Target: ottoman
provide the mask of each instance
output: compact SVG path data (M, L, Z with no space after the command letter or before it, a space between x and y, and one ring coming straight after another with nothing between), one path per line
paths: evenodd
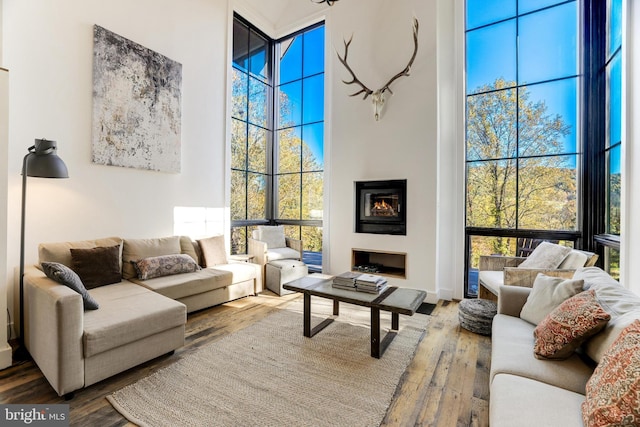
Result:
M465 299L459 302L459 306L458 317L461 327L472 332L483 335L490 335L491 331L493 318L497 312L497 306L496 302L483 299Z
M296 279L304 277L308 275L308 266L299 260L285 259L283 260L277 260L269 262L266 266L266 287L273 292L280 296L294 292L285 290L281 286Z

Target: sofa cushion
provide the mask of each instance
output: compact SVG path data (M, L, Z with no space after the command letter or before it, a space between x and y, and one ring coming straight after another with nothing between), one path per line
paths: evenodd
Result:
M131 261L136 269L138 279L143 280L172 275L186 273L190 273L198 270L201 268L192 257L186 254L177 254L173 255L165 255L154 257L150 257L137 261Z
M85 310L94 310L99 308L99 305L89 293L83 284L80 278L73 270L61 263L49 262L42 263L42 268L47 277L57 282L66 286L80 294L83 300L83 305Z
M585 291L566 300L550 313L534 330L534 352L537 358L564 359L570 356L583 341L600 331L610 319L610 315L602 309L595 297L595 290Z
M503 271L484 270L479 272L479 281L489 290L497 296L499 294L499 290L500 286L504 284L504 275Z
M234 284L250 280L256 279L257 275L256 268L256 264L247 263L243 262L236 262L238 263L233 263L217 265L213 269L218 270L229 272L232 273L232 284Z
M120 252L122 252L122 246L123 240L119 237L109 237L92 240L90 240L67 242L45 243L39 244L38 249L39 258L38 267L44 262L55 262L63 264L70 268L72 267L71 248L86 249L98 247L102 246L105 247L117 245L121 245ZM120 260L120 264L122 267L122 263Z
M72 268L78 275L81 279L85 287L88 289L120 282L122 278L121 274L120 253L120 245L105 247L98 247L86 249L71 248Z
M179 236L171 236L171 237L144 239L125 239L123 243L123 251L122 255L123 261L123 278L128 279L134 278L138 275L130 261L135 261L146 258L156 256L178 254L182 253Z
M583 251L572 249L569 253L564 259L558 267L558 269L570 269L574 270L581 267L584 267L589 259L589 255Z
M584 345L585 351L590 358L597 362L601 361L604 354L625 327L629 325L636 319L640 319L640 296L622 286L608 274L598 267L587 267L576 270L573 278L585 280L584 288L595 290L598 301L605 311L611 315L611 319L602 331L587 341Z
M582 405L584 425L589 427L612 426L635 426L640 425L640 321L636 320L629 327L625 328L603 357L601 362L596 368L592 377L587 384L585 401Z
M186 307L181 303L129 282L120 283L96 288L89 292L101 306L99 310L85 312L83 341L85 357L90 357L103 352L141 339L186 323Z
M286 242L284 230L284 226L257 226L257 239L267 244L267 249L286 248Z
M581 417L580 406L584 400L584 395L568 390L524 377L506 374L500 374L495 376L491 384L490 413L491 427L531 427L554 426L581 426L582 421Z
M294 249L287 247L281 247L283 248L267 249L267 262L276 260L289 259L300 259L302 254Z
M228 262L226 252L224 236L222 235L197 240L198 245L202 254L203 264L206 267L213 267L220 264L227 264Z
M175 275L160 277L147 280L141 280L134 278L130 279L131 281L160 294L173 299L178 299L194 295L229 286L232 284L232 273L225 271L215 269L202 269L191 273L187 273Z
M584 394L586 384L594 369L589 366L576 354L571 355L567 360L542 360L535 358L533 351L534 342L533 333L535 326L520 318L502 314L498 314L493 318L492 333L492 352L491 371L490 375L492 379L499 373L506 373L525 377L570 390L574 392Z
M545 268L554 269L558 267L565 258L571 251L571 248L548 242L543 242L537 246L531 254L517 267L522 268Z
M181 253L188 255L197 263L199 263L199 256L197 252L196 246L190 237L186 236L180 236L180 241Z
M581 292L582 292L583 280L572 280L549 276L542 274L538 274L533 284L532 290L520 314L521 318L528 321L536 326L550 313L563 302L569 298Z

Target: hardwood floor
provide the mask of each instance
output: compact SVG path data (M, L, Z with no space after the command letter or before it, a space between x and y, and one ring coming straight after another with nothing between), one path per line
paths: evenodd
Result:
M440 301L428 325L426 334L419 346L383 422L382 426L488 426L490 347L490 338L473 334L459 327L457 317L457 302ZM267 292L259 296L246 298L189 315L186 331L186 344L171 355L163 356L77 392L71 401L66 402L54 392L32 361L25 362L0 371L0 403L68 403L70 407L71 426L117 426L130 425L104 398L108 394L172 363L204 345L245 327L261 319L300 296L296 294L280 297Z

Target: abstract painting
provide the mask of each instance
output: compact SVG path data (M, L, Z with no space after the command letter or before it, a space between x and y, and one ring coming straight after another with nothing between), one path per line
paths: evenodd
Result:
M179 173L181 168L181 96L182 68L181 64L99 26L94 25L92 162L97 164Z

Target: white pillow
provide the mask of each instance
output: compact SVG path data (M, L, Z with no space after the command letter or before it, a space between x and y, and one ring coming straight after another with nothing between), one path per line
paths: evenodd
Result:
M527 259L518 266L520 268L542 268L553 269L557 268L572 250L571 248L548 242L543 242L537 246Z
M550 313L563 302L569 298L583 291L584 280L565 279L557 277L553 277L542 274L538 274L535 280L531 291L521 311L520 318L533 324L537 325Z
M281 248L286 247L286 243L284 231L284 226L258 226L258 240L266 243L268 249Z
M558 267L560 269L576 269L584 266L588 259L589 259L588 255L583 252L576 250L571 250L571 252L569 253Z

